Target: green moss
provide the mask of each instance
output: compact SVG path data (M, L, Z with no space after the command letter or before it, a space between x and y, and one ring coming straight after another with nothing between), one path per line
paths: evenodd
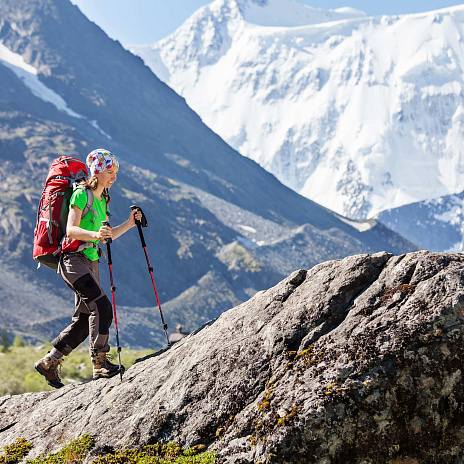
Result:
M158 444L146 446L141 450L126 449L113 452L96 458L90 464L214 464L216 460L216 453L205 452L207 447L201 444L183 451L175 442L164 445ZM43 453L34 459L27 460L25 464L82 464L94 445L94 439L87 433L80 438L72 441L58 452L46 455ZM20 437L15 443L4 448L5 455L0 457L0 464L15 464L22 460L28 453L33 445Z
M29 452L33 445L25 440L24 438L18 438L14 444L3 447L4 452L4 456L0 456L0 464L14 464L22 460Z
M72 441L60 451L56 453L52 453L48 455L42 454L32 460L27 460L25 464L78 464L83 463L88 453L94 444L92 437L86 434L80 438Z
M147 446L140 450L121 450L99 457L92 462L92 464L178 464L214 464L216 461L216 453L202 452L207 448L201 445L183 451L176 443L170 443L166 445L155 444Z

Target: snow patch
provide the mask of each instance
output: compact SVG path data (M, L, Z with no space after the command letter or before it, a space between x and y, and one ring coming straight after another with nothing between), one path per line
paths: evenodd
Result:
M335 10L327 10L315 8L300 3L294 0L269 0L261 5L254 2L249 3L244 9L243 16L246 22L257 25L271 27L292 27L324 23L334 21L366 16L363 12L350 8L342 8Z
M338 219L354 228L360 232L364 232L369 230L373 228L377 223L378 222L373 219L369 219L364 221L354 221L339 215L336 215Z
M333 10L333 11L347 18L354 18L367 17L367 14L363 11L350 7L343 7Z
M0 59L2 63L16 74L30 90L33 94L44 101L52 104L59 110L73 117L81 119L85 117L71 110L63 98L58 94L43 84L39 79L37 70L32 66L24 61L24 58L20 55L9 50L4 44L0 43Z
M0 42L0 63L12 70L19 79L28 87L32 94L46 102L53 104L56 108L72 117L79 119L87 119L86 117L75 112L69 108L65 100L57 93L45 85L39 80L37 69L25 62L24 58L19 54L13 52ZM109 139L112 137L106 133L98 126L97 121L93 120L89 123L101 133Z
M92 120L88 122L95 128L103 135L109 139L113 138L112 137L101 129L98 124L96 120Z
M255 234L257 232L256 229L250 226L242 225L243 224L238 224L239 227L244 230L251 233Z

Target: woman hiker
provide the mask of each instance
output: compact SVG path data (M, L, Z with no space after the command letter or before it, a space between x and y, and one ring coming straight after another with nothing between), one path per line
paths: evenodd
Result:
M67 240L73 239L85 242L86 248L81 251L66 253L65 248L60 261L59 271L64 281L75 293L75 312L72 318L72 323L59 334L52 342L53 349L35 364L35 369L46 378L47 383L56 389L64 386L58 374L58 369L63 361L63 357L69 354L90 335L90 354L93 365L93 379L110 378L119 373L119 366L110 362L107 354L111 348L108 343L109 330L113 317L111 304L101 287L99 281L99 261L98 242L105 243L107 239L115 239L135 225L135 220L141 220L141 214L138 210L132 211L127 221L113 228L101 223L108 220L108 205L110 201L109 190L116 180L119 164L115 156L107 150L99 149L92 151L87 157L86 162L91 175L84 185L93 191L94 199L91 211L82 218L82 213L87 203L87 194L85 189L77 188L71 196L67 227Z

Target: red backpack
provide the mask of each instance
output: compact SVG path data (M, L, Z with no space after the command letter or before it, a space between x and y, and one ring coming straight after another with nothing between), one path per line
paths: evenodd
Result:
M33 258L39 263L38 268L42 264L55 270L57 269L62 248L62 241L66 234L66 227L69 210L69 202L74 189L79 187L80 182L86 179L88 175L87 167L81 160L66 156L62 156L53 161L48 174L42 194L38 209L36 226L34 231ZM91 189L85 189L87 193L87 204L82 213L82 218L91 210L93 202L93 193ZM66 247L66 251L77 251L82 242L73 239Z

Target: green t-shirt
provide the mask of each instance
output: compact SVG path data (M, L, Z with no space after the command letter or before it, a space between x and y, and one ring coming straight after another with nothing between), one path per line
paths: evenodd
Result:
M94 196L93 204L91 210L81 220L79 226L83 229L90 231L99 231L102 225L102 221L106 221L107 219L106 201L104 197L100 200ZM83 189L79 188L74 191L70 200L70 206L75 205L83 211L87 203L87 192ZM83 250L83 252L90 260L95 261L99 259L98 252L96 248L88 248ZM93 243L98 243L98 240L92 240Z

